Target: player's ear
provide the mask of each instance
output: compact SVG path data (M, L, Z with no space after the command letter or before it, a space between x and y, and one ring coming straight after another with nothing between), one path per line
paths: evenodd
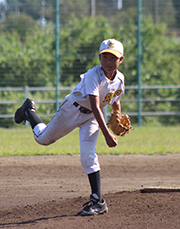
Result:
M101 54L99 54L99 61L101 61Z
M124 58L124 56L121 56L120 58L120 62L121 64Z

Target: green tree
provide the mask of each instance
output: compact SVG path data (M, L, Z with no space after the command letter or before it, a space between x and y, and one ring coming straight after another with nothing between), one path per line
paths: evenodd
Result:
M175 85L180 84L180 68L179 43L176 36L168 37L166 34L167 28L165 24L159 24L155 26L149 19L144 20L143 27L143 55L142 78L142 83L146 85ZM143 98L160 98L165 100L172 98L179 98L179 90L175 89L160 89L158 90L143 90ZM144 103L143 107L144 111L178 111L179 107L177 102L165 101L167 102L159 102L157 101L151 102ZM162 124L172 123L177 119L176 117L172 118L167 121L167 117L160 116L155 118Z
M149 84L157 85L158 84L162 85L175 84L180 84L180 64L179 66L180 61L180 57L178 53L179 49L179 45L176 36L167 37L166 34L167 29L165 24L161 24L155 25L151 22L149 17L149 19L143 21L143 74L142 72L143 77L142 79L144 83Z
M17 14L11 14L13 15L9 15L6 19L5 22L1 24L0 28L2 32L8 32L13 33L14 31L18 33L22 41L25 41L26 35L28 33L29 33L33 32L34 28L37 24L37 23L32 17L25 14L21 14L15 15Z
M55 54L53 53L52 44L54 40L54 31L51 25L45 28L40 28L37 26L32 33L28 33L26 38L26 42L22 43L20 38L17 33L4 33L0 35L0 87L15 86L44 86L49 84L53 85L54 81L55 62L54 57Z
M173 2L175 13L177 24L178 27L180 27L180 1L178 0L173 0Z
M98 55L99 46L102 41L103 40L113 36L113 28L109 25L108 20L103 17L94 17L96 18L88 17L84 17L81 21L73 15L69 22L70 26L65 26L61 31L61 70L62 68L61 77L61 82L68 85L72 83L72 81L75 82L79 81L79 76L86 71L95 64L99 64L99 60Z

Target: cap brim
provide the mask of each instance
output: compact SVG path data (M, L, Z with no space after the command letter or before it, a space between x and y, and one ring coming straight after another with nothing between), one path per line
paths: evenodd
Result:
M122 57L123 56L122 53L119 52L115 50L109 49L104 49L98 54L106 53L110 53L114 55L118 58Z

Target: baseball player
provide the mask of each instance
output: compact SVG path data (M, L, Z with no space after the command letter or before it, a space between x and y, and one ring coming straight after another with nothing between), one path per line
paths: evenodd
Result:
M107 205L101 194L101 189L100 166L96 152L96 145L99 129L100 127L106 142L109 147L115 147L117 144L117 139L110 131L107 126L101 109L108 104L112 106L112 110L119 110L121 115L120 97L124 94L124 77L122 73L117 70L118 66L122 63L123 58L123 47L122 43L114 39L107 39L101 43L99 51L99 59L101 64L97 65L80 76L81 80L79 84L75 87L69 95L67 95L52 119L47 125L39 118L35 111L35 102L32 98L27 98L21 107L15 112L15 121L18 125L26 119L30 122L33 132L35 140L42 145L50 145L70 132L77 127L79 127L80 149L80 158L82 166L89 179L91 190L90 201L84 205L84 208L77 214L82 216L91 215L102 214L108 211Z

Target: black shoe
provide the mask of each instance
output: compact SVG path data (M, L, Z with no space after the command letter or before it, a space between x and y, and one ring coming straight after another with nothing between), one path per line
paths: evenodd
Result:
M28 98L27 98L21 107L18 109L17 110L15 113L15 114L14 118L16 123L19 124L24 121L29 119L27 117L26 115L25 112L27 109L33 109L35 112L35 103L34 99Z
M96 194L92 194L90 197L90 201L84 204L83 206L85 206L82 210L77 213L77 215L84 216L90 216L100 214L106 213L108 210L107 204L106 203L104 199L103 198L101 203L97 195Z

